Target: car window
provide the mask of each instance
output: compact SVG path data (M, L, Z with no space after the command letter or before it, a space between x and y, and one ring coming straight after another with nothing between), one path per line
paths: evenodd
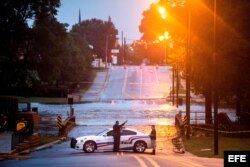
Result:
M113 130L112 130L108 132L107 131L107 136L113 136Z
M97 135L97 136L101 136L106 135L108 130L105 130L103 131L98 134Z
M122 136L129 135L136 135L137 133L133 131L129 130L122 130L121 136L122 134Z

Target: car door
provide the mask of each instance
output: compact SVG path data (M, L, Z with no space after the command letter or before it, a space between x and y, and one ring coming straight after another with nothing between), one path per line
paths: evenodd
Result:
M113 140L114 142L113 137L113 130L108 131L107 133L103 134L102 139L103 140L99 142L98 145L98 149L103 150L113 150Z
M123 131L122 129L121 137L121 141L120 148L124 150L132 150L133 148L133 141L135 138L137 134L135 131L124 129Z

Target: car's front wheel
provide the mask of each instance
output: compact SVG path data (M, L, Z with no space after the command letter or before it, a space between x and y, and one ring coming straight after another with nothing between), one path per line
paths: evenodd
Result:
M146 149L146 143L143 141L137 141L134 145L134 152L141 153L143 153Z
M84 145L83 148L84 152L89 153L91 153L95 151L96 146L95 142L91 141L87 141Z

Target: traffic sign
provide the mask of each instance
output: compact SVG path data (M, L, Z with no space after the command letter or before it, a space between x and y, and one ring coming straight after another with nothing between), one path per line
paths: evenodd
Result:
M62 129L63 125L61 116L59 115L58 114L57 121L57 125L59 129Z

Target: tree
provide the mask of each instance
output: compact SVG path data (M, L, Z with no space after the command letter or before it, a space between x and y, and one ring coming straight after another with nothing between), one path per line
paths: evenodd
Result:
M237 97L238 109L241 109L240 103L246 100L243 99L249 99L249 67L245 64L249 63L249 41L245 38L250 36L247 30L249 27L249 22L246 21L247 17L247 13L250 5L249 1L243 0L239 3L224 0L222 1L218 1L217 6L217 12L218 16L217 23L217 48L216 61L218 68L218 83L217 87L218 89L220 102L223 102L227 104L231 103L235 96ZM192 11L192 29L193 33L192 46L193 44L192 53L192 83L196 92L204 94L206 98L206 105L211 111L212 99L212 84L214 83L213 78L213 38L212 34L214 33L213 24L214 26L213 17L213 1L203 0L201 3L195 5ZM242 78L242 73L247 74Z
M248 65L249 61L249 54L250 50L249 43L249 20L248 13L250 2L246 0L241 0L240 3L230 0L222 0L217 2L217 12L218 16L217 23L217 45L216 62L219 68L218 73L218 88L220 101L221 101L229 105L236 96L238 114L240 109L249 110L249 105L246 105L250 98L249 93L250 69ZM214 24L213 15L213 1L209 0L204 0L200 1L190 1L193 2L190 7L192 13L191 22L192 40L191 71L191 82L193 92L204 95L206 100L205 102L206 110L206 123L211 124L212 122L212 96L214 72L213 57L214 52L213 43ZM159 34L166 30L169 32L174 42L181 43L186 37L185 33L186 17L186 9L184 5L179 8L173 8L169 7L169 4L175 4L182 1L169 1L163 0L156 4L152 4L149 10L145 11L139 29L143 34L142 39L147 40L155 40ZM167 12L167 18L165 21L161 20L157 8L163 5ZM175 54L181 55L178 48L179 51L175 50ZM174 59L173 53L171 58Z
M237 115L240 116L241 114L241 110L244 112L250 112L249 100L250 102L250 89L249 85L250 81L250 72L249 63L250 43L249 39L250 35L249 29L250 25L250 20L248 16L248 12L250 8L250 2L247 0L241 0L237 2L231 0L227 1L218 1L218 12L221 17L219 33L221 33L218 42L222 44L220 48L221 50L221 62L227 65L223 69L225 70L224 77L224 84L220 86L224 88L226 84L226 91L223 92L224 97L231 98L236 97L236 103Z
M96 19L87 20L83 21L79 24L75 24L72 28L71 33L75 34L76 33L77 34L86 41L87 41L88 44L93 46L93 51L98 57L103 59L104 60L105 60L106 52L106 46L108 42L108 49L110 52L110 49L114 47L117 39L116 36L118 33L117 29L115 27L110 18L109 19L108 21L104 21Z
M1 87L7 94L13 94L13 90L20 95L27 95L28 90L31 90L44 83L56 84L61 83L76 83L80 81L84 78L87 79L89 75L88 69L90 66L90 50L86 41L82 40L78 40L76 36L67 32L66 29L67 24L63 24L58 22L55 17L57 13L57 9L60 5L60 0L52 0L34 1L30 0L20 1L10 1L4 0L0 2L0 26L1 24L0 33L1 37L0 50L0 78L5 80L7 82L1 82ZM33 27L29 27L27 23L33 18Z
M27 24L28 20L35 18L41 17L41 15L54 17L60 4L60 0L53 0L35 1L31 0L21 1L16 1L2 0L0 3L0 36L1 40L0 45L0 76L1 80L5 79L5 82L1 82L1 87L4 91L14 87L21 86L29 86L33 80L38 80L39 78L37 74L37 71L30 67L33 65L27 60L31 58L29 54L30 45L32 41L32 32L31 28Z
M82 38L76 33L70 32L69 35L69 42L68 42L71 49L69 55L70 55L70 59L68 64L66 64L70 67L63 70L65 70L65 77L62 78L70 78L67 80L69 80L77 82L85 80L88 80L90 76L89 69L91 68L92 54L93 54L91 49L88 44L87 41Z

